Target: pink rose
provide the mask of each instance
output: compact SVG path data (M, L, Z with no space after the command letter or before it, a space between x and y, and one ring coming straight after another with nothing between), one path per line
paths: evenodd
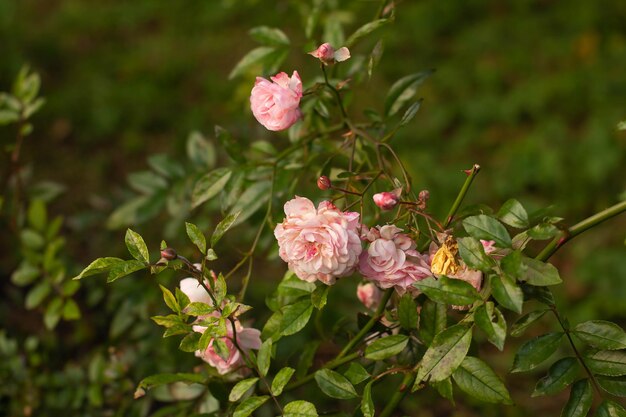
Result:
M405 234L401 233L402 230L394 225L388 225L380 227L372 228L363 237L370 242L368 249L361 254L359 262L359 271L367 278L373 281L382 288L388 288L395 287L400 294L408 290L414 291L413 283L432 275L430 269L427 256L421 254L415 250L416 244Z
M294 71L290 79L286 73L282 72L271 78L273 82L261 77L257 77L254 88L252 89L250 99L252 112L256 119L260 123L269 130L276 131L284 130L290 127L300 118L301 114L299 107L300 100L302 96L302 83L298 72Z
M317 209L309 199L301 197L296 197L283 205L286 216L283 222L276 226L274 233L279 245L279 255L288 264L290 269L301 279L310 282L318 280L328 285L334 284L337 277L350 275L354 271L362 250L358 232L359 226L359 214L354 212L342 212L331 203L327 201L321 202Z
M222 358L216 351L214 345L215 339L211 339L206 350L202 351L196 351L195 355L201 358L211 366L215 368L221 375L238 370L243 374L247 374L249 370L246 366L245 358L235 345L233 341L233 331L232 326L229 321L227 324L227 335L221 339L225 342L229 354L226 359ZM237 342L240 348L246 353L252 349L258 350L261 345L260 331L253 328L245 328L237 321L235 321L236 337ZM203 333L206 327L200 326L193 326L194 331Z
M308 53L318 59L325 64L331 64L335 62L341 62L346 60L351 57L350 52L347 47L342 47L335 51L333 47L329 43L325 43L321 45L315 50Z
M400 201L400 197L401 189L397 189L391 192L384 192L378 193L373 196L373 200L376 205L383 210L390 210L394 208Z
M369 309L373 309L377 308L380 303L382 296L382 291L374 284L370 282L365 283L360 283L357 288L357 297L365 307Z

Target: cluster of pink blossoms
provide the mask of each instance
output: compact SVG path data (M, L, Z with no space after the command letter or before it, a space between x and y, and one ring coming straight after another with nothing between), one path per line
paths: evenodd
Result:
M461 260L454 270L449 270L444 273L434 268L433 259L440 248L437 244L432 244L428 253L422 254L417 251L415 242L399 228L394 225L377 226L370 229L359 223L359 214L354 212L343 212L327 201L321 202L317 208L308 198L296 197L285 204L284 209L286 217L283 222L276 226L274 233L279 245L279 255L300 279L310 282L318 280L328 285L334 284L337 278L349 275L356 270L370 282L359 285L357 289L357 298L368 308L375 308L382 294L381 289L393 288L400 294L407 292L416 295L420 293L413 284L428 277L445 275L451 278L467 281L479 291L482 283L482 272L468 268ZM490 253L494 250L492 241L482 241L485 251ZM362 246L362 241L368 243L365 250Z
M258 350L261 345L260 331L253 328L246 328L240 323L238 319L235 319L235 333L231 325L227 325L227 332L226 336L222 338L229 351L229 356L226 358L221 357L215 349L214 345L215 339L210 340L207 348L202 351L198 350L195 354L217 370L221 375L239 370L243 374L249 372L242 354L237 348L233 340L236 336L237 343L242 350L246 353L252 349ZM186 278L180 281L180 289L190 300L190 302L199 302L212 305L212 301L209 295L206 291L195 278ZM199 325L194 325L193 330L202 334L206 329L206 327ZM205 319L209 316L202 316L197 319ZM219 316L219 313L216 312L210 315Z

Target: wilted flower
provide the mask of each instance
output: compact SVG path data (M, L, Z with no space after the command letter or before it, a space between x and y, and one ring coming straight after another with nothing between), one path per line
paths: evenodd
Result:
M480 241L486 254L490 254L495 251L498 249L495 246L495 241L493 240L483 240L481 239Z
M383 294L381 290L374 284L370 282L360 283L357 288L357 297L365 307L369 309L373 309L377 308L381 300Z
M299 107L300 100L302 96L302 83L298 72L295 70L290 78L286 73L282 72L271 78L273 82L261 77L257 77L254 87L251 92L250 101L252 111L257 121L269 130L278 131L286 129L293 125L300 118L301 114Z
M329 43L325 43L321 45L315 50L308 53L319 59L322 63L326 64L330 64L336 62L343 62L351 57L350 52L347 47L342 47L337 50L335 50Z
M382 288L388 288L395 287L398 292L403 293L408 290L413 291L412 283L419 281L431 275L427 256L421 254L415 250L416 245L408 235L401 233L402 230L394 225L387 225L380 227L372 228L365 234L364 238L371 242L367 250L362 253L359 262L359 271L367 278L375 282Z
M288 264L290 269L301 279L310 282L317 280L329 285L335 283L336 278L351 274L355 268L362 250L358 232L359 226L359 214L355 212L342 212L331 203L327 201L321 202L317 209L309 199L301 197L296 197L285 204L284 209L286 216L283 222L276 226L274 233L279 245L279 255Z

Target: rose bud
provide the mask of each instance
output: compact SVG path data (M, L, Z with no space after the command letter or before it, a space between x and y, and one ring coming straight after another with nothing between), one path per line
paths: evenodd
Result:
M374 284L370 282L359 284L357 288L357 297L365 307L369 309L373 309L377 308L382 298L382 291Z
M161 258L165 260L170 261L177 259L178 256L175 250L171 248L165 248L160 251L161 257Z
M384 192L378 193L373 196L373 199L376 205L383 210L390 210L394 208L398 204L400 200L400 194L401 190L398 189L391 192Z
M337 62L343 62L351 57L349 50L345 47L340 48L336 51L329 43L325 43L321 45L315 50L308 53L319 59L323 63L327 65Z
M327 176L320 176L317 181L317 185L320 190L327 190L331 188L332 184L330 180Z

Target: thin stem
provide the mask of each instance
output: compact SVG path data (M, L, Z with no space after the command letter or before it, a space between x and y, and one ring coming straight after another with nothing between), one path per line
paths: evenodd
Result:
M548 259L559 249L566 243L578 235L591 228L625 211L626 211L626 201L623 201L610 207L587 218L572 226L551 241L541 252L536 258L537 260L545 261Z
M383 147L389 151L389 152L394 158L398 164L403 175L406 187L405 193L410 194L411 184L409 175L400 159L395 152L391 146L385 143L380 142L376 145L379 147Z
M347 113L345 109L339 92L335 87L330 84L326 70L325 65L321 63L321 67L324 77L326 86L331 90L332 90L335 96L342 115L342 120L344 124L347 124L346 120L348 119Z
M328 362L321 367L321 369L333 369L350 362L361 357L361 352L355 352L342 358L336 358ZM309 382L314 378L315 372L312 372L299 380L287 385L284 390L284 392L297 388Z
M410 390L410 386L413 384L415 377L414 373L410 372L410 373L405 374L400 384L397 389L387 403L385 407L379 416L380 417L390 417L400 402L404 397Z
M478 164L474 164L469 173L450 210L447 216L444 228L447 228L451 223L456 213L460 207L475 177L480 170L480 166Z
M380 303L374 314L370 319L363 327L346 345L338 355L335 360L337 360L343 357L347 354L364 338L367 333L376 323L382 317L385 308L394 291L394 288L389 288L384 293Z

